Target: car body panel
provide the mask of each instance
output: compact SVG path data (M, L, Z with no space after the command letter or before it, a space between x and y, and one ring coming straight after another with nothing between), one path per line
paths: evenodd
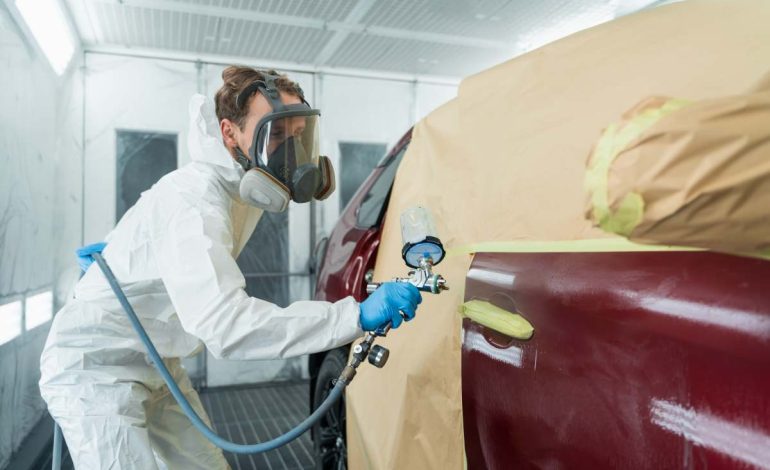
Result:
M462 355L464 426L469 469L546 468L723 468L770 467L770 263L761 260L701 252L638 252L634 253L477 253L467 276L465 300L484 299L508 311L521 313L534 327L534 336L528 341L513 340L465 318Z

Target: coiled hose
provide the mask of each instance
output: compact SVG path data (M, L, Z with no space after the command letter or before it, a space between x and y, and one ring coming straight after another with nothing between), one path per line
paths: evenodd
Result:
M260 453L275 449L287 444L300 436L325 415L330 408L342 395L347 383L341 380L337 382L325 400L311 415L290 431L269 441L256 444L237 444L220 437L205 423L195 411L179 388L143 327L116 279L110 268L100 253L94 253L93 257L105 276L109 284L129 318L135 330L147 348L149 356L163 378L170 391L190 420L201 433L215 445L228 452L243 454L249 454Z

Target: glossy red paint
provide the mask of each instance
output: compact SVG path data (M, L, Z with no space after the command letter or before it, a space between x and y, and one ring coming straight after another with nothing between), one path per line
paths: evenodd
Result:
M373 227L358 227L356 221L361 204L368 192L384 171L384 167L380 166L374 169L353 197L341 215L330 236L324 257L317 276L315 298L319 300L336 301L351 295L360 302L366 297L364 277L367 270L373 269L381 234L381 224ZM411 140L411 129L400 140L389 153L386 159L396 156Z
M318 274L315 297L318 300L336 301L351 295L359 301L363 299L361 295L363 282L365 273L373 264L379 242L380 233L378 228L366 229L350 226L345 230L339 224L330 236L324 262Z
M649 252L635 253L477 254L466 279L466 299L484 299L510 311L518 311L534 325L535 333L530 341L511 340L465 318L462 357L464 422L468 467L474 469L549 468L770 468L770 262L703 252Z
M382 168L375 168L345 209L330 236L324 257L317 278L315 297L318 300L336 301L352 295L360 302L360 288L365 272L364 267L373 262L380 236L379 227L369 228L356 227L357 210L364 196L382 172Z

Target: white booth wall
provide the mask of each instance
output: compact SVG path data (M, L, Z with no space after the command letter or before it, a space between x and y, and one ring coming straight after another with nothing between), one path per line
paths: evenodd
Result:
M188 124L187 101L197 90L197 76L194 64L178 62L138 59L98 54L86 54L85 145L85 241L89 243L100 241L114 227L116 220L116 139L118 130L148 131L177 134L177 150L179 167L189 161L187 150L187 130Z
M64 76L57 76L36 48L29 43L5 10L0 7L0 61L4 84L0 89L0 238L0 468L6 468L13 453L44 413L45 407L38 390L40 356L55 308L64 302L78 273L72 250L81 242L82 78L78 63L81 57L79 53Z

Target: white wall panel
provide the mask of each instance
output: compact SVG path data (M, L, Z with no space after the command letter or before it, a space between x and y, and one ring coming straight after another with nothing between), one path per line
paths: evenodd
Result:
M58 81L43 57L37 57L27 49L8 24L3 24L0 39L0 57L3 73L3 85L0 90L0 194L0 296L12 295L50 284L53 278L53 217L55 212L54 203L55 163L57 130L56 109Z
M54 286L55 302L57 308L63 305L71 294L80 273L73 251L83 244L83 195L84 171L83 136L84 72L81 66L82 56L77 56L78 64L72 67L61 88L58 97L55 176L56 209L53 218L55 234L55 245L54 270L56 274L56 281Z
M321 76L322 109L323 117L321 131L322 150L328 153L336 168L338 181L340 177L339 169L340 165L339 141L352 142L383 143L390 148L409 128L413 122L413 83L407 82L328 75ZM339 192L335 192L331 197L319 204L319 224L325 234L331 233L341 210Z
M25 297L57 284L57 274L68 264L76 264L70 250L64 247L78 241L81 223L80 216L79 174L81 122L76 115L68 115L78 98L79 71L75 63L63 77L56 76L44 57L27 45L4 9L0 9L0 68L3 72L3 85L0 89L0 212L0 304L18 300L21 307ZM39 394L39 359L50 323L46 316L35 321L34 301L30 308L28 321L19 323L18 336L0 345L0 468L4 468L26 435L44 412L45 406ZM2 314L17 315L4 308Z
M188 105L189 98L197 91L197 72L194 63L132 58L88 53L86 60L86 87L85 126L86 132L85 171L86 175L85 194L85 243L101 241L115 224L116 190L116 130L136 130L178 134L178 165L182 166L190 161L187 149Z
M420 120L437 108L457 96L457 86L449 85L426 83L418 83L416 93L416 120Z

